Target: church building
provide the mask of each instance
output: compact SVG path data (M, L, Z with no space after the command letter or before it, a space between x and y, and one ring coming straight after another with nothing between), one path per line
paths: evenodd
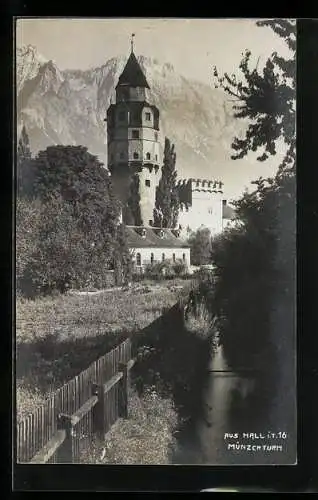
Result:
M188 268L190 264L190 248L187 242L189 231L198 229L197 223L209 228L212 235L222 231L224 210L222 183L214 181L204 181L194 179L179 181L178 187L181 204L178 227L174 228L153 227L153 214L155 206L156 190L161 177L161 168L163 161L163 154L160 135L160 111L150 100L149 95L150 87L134 53L133 41L132 39L130 55L116 85L116 98L107 111L107 159L108 169L111 174L114 189L122 205L122 222L125 224L128 244L132 252L135 267L142 269L149 264L167 260L173 262L182 261Z

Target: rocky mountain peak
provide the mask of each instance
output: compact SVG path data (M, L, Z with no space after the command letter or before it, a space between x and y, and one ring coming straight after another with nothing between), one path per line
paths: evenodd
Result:
M115 89L120 75L127 61L127 54L109 59L102 66L84 70L66 70L60 71L56 63L41 56L34 46L28 46L17 49L18 127L23 122L26 127L33 154L51 144L76 144L85 146L103 162L107 163L106 125L104 120L109 104L114 101ZM224 167L230 161L231 145L234 136L242 134L242 123L234 119L232 107L225 94L209 85L187 78L176 71L171 63L140 55L137 58L150 86L149 99L159 108L162 143L166 135L175 145L177 156L177 169L180 177L193 177L193 172L196 176L225 178L228 173Z

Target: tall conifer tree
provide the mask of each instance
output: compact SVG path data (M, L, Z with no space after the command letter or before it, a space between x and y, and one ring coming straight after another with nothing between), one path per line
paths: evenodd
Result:
M162 175L156 191L156 197L154 213L154 222L155 226L166 227L175 227L178 221L179 203L179 199L176 184L177 175L176 166L176 155L174 145L170 143L169 139L165 137L164 158L163 157Z

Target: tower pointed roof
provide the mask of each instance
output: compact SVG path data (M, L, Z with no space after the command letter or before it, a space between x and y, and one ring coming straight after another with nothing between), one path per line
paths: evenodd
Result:
M135 87L139 87L150 88L147 81L145 76L137 59L133 51L132 51L128 59L123 71L120 76L118 82L117 86L124 85Z

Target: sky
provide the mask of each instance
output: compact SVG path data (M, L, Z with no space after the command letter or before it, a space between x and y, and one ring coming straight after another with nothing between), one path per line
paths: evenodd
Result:
M243 51L248 48L260 59L260 65L272 51L276 50L280 53L286 52L285 44L268 28L257 27L254 19L218 19L126 18L122 19L44 18L24 18L17 20L16 37L17 46L28 44L35 45L40 53L47 58L54 60L60 69L85 69L100 66L114 56L129 54L131 33L135 33L135 54L156 58L161 62L168 62L174 65L176 71L189 77L211 84L211 66L216 65L220 71L235 71Z
M107 60L115 56L129 56L131 33L135 34L134 42L136 55L142 55L158 59L160 63L169 62L173 65L177 73L212 85L212 69L215 64L220 72L236 72L244 51L249 48L252 52L252 61L261 68L270 54L275 51L284 56L288 55L288 49L282 40L269 27L256 27L256 19L210 19L134 18L93 19L77 18L25 18L16 20L16 47L30 44L35 46L44 57L53 60L60 69L86 69L103 65ZM227 173L227 189L229 198L236 198L246 188L251 188L250 182L261 176L270 176L274 174L278 166L280 154L264 163L257 162L250 157L224 166Z

